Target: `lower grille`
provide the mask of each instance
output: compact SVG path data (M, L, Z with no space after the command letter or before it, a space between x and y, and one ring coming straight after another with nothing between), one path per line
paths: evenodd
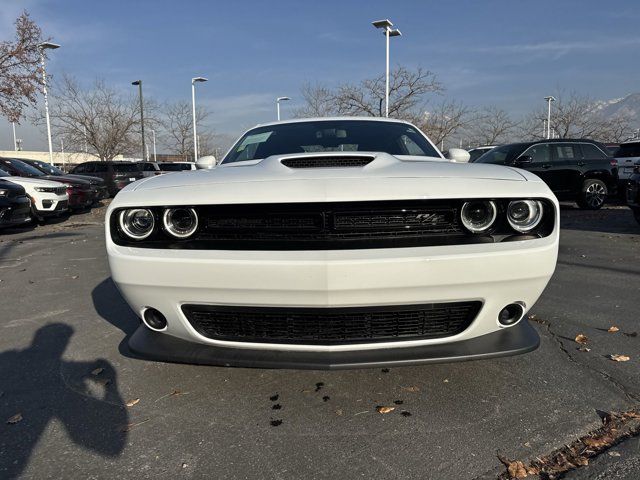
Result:
M242 342L292 344L351 344L428 339L455 335L465 330L476 317L482 305L480 301L400 306L337 308L273 308L197 305L183 305L182 310L187 319L197 332L210 339Z

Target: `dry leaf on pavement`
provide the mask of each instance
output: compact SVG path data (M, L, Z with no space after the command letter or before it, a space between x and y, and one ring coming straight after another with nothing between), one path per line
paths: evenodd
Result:
M617 362L625 362L630 360L630 357L626 355L616 354L612 354L611 356L610 354L610 359Z
M611 326L607 331L610 333L614 333L619 331L619 328L616 326Z
M404 390L408 392L412 392L413 393L418 392L420 391L419 387L415 386L409 386L405 387L400 387Z
M11 417L5 422L8 424L16 424L21 421L22 421L23 418L21 413L17 413Z
M386 414L391 412L395 410L395 407L385 406L379 406L375 409L381 414Z
M585 335L581 334L578 334L575 338L575 342L581 344L581 345L585 345L588 341L588 339Z
M100 367L97 368L91 371L91 374L95 376L96 376L103 372L104 370L104 368Z
M528 474L524 464L522 461L515 461L508 464L508 471L511 478L519 479L526 478Z
M126 403L127 408L128 407L131 407L135 405L140 402L140 398L136 398L136 399L131 400Z

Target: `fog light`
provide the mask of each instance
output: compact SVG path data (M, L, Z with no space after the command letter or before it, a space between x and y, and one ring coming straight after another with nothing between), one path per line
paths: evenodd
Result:
M498 316L498 321L501 325L506 326L512 326L520 321L524 314L524 307L520 304L515 303L508 305L501 310Z
M149 308L144 311L143 318L145 325L152 330L161 331L167 328L167 321L164 315L159 311L153 308Z

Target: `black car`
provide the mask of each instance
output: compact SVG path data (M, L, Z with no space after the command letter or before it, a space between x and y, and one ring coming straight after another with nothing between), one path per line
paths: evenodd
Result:
M104 179L110 196L114 196L123 188L130 183L143 178L143 173L138 164L133 162L115 161L91 161L80 164L69 172L75 175L77 174L96 176Z
M30 221L31 203L23 187L8 181L0 179L0 228L4 227L21 225Z
M101 178L93 176L68 174L57 167L48 163L39 160L21 159L21 161L38 169L47 175L59 177L64 177L88 181L92 187L96 190L96 196L95 200L101 200L108 197L108 190L105 181Z
M635 168L634 173L630 178L627 185L626 196L628 206L631 208L635 217L636 221L640 224L640 166Z
M528 170L541 178L560 200L574 200L583 209L598 209L603 206L608 195L614 195L618 187L618 172L616 160L609 155L605 146L595 141L584 139L557 139L504 145L494 148L477 159L476 163L489 163L510 166Z
M64 175L64 176L49 175L19 159L12 158L0 157L0 167L5 171L11 175L59 182L68 185L67 189L67 193L69 197L68 207L72 210L84 209L91 206L94 202L97 194L96 189L91 186L90 182L77 178Z

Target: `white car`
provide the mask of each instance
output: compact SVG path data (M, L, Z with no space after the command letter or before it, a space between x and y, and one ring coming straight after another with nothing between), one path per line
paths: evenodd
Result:
M3 170L0 170L0 178L22 186L31 200L32 215L36 220L42 221L47 217L59 215L67 211L69 198L67 192L69 185L59 182L28 177L12 176Z
M149 178L130 185L121 191L108 208L106 226L107 251L112 277L126 301L144 322L129 340L131 351L146 359L221 365L300 368L347 368L475 359L529 352L537 347L540 339L525 317L554 273L558 250L559 226L558 201L542 180L522 169L493 165L448 162L418 128L402 121L368 118L327 118L286 121L259 126L243 134L215 169Z

